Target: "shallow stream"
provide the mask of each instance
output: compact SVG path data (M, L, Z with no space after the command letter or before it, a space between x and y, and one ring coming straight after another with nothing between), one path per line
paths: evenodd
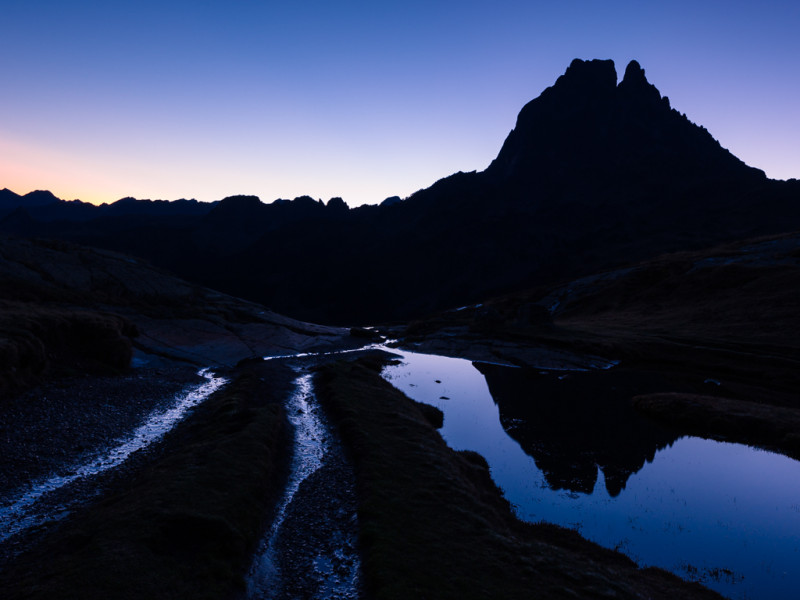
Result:
M130 433L121 437L110 447L96 450L79 463L64 466L52 475L32 482L12 495L0 505L0 542L4 542L15 535L32 527L63 518L75 504L97 490L91 485L83 494L72 494L66 493L70 487L91 480L96 476L119 466L135 452L142 449L159 440L180 421L184 418L189 410L202 402L227 382L225 378L217 377L206 368L197 373L207 380L202 384L188 387L176 397L166 408L153 411L140 426Z
M293 454L286 488L277 508L270 528L259 545L247 578L247 599L252 600L280 600L298 597L323 600L339 600L354 599L360 597L360 559L357 547L357 529L354 473L334 432L330 429L314 394L311 374L303 373L295 380L295 389L286 404L288 418L294 428ZM312 358L319 355L305 354L297 357L264 357L268 360L291 358Z

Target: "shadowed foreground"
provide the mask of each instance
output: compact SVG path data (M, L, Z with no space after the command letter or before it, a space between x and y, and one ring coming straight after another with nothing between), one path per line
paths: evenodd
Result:
M291 379L291 371L284 367L273 367L270 386L251 374L242 376L201 405L169 435L153 460L119 488L123 488L64 524L0 574L0 588L5 599L81 599L230 598L242 591L243 576L269 513L267 509L281 491L288 434L281 401Z

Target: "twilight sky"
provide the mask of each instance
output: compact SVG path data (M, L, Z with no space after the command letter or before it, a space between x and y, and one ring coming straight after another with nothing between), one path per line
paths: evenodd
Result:
M638 59L651 82L694 122L705 126L724 147L773 178L800 178L800 3L700 0L654 3L635 1L374 1L236 0L150 1L0 0L2 23L0 45L0 185L19 193L48 188L59 197L101 203L123 197L214 200L233 194L257 194L265 201L307 194L325 200L339 195L351 206L379 202L392 194L404 197L455 171L484 170L496 155L523 105L555 82L574 58L612 58L621 77L628 60Z

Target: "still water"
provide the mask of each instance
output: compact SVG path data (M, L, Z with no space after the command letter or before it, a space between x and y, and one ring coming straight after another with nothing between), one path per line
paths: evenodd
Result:
M521 518L528 521L547 521L573 528L600 545L621 550L642 565L661 566L685 578L697 580L731 598L797 599L800 579L800 462L772 453L740 445L677 435L639 416L628 406L631 390L642 384L609 372L601 373L524 372L520 369L473 363L465 360L399 351L403 363L386 367L383 376L414 400L434 405L445 413L442 435L452 448L475 450L487 459L494 479Z

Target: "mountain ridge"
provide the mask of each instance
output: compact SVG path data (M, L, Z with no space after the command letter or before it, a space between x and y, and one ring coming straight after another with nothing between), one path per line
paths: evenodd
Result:
M325 203L308 197L265 204L256 197L230 197L213 205L203 214L131 214L86 219L80 223L43 219L31 208L24 234L56 237L139 255L192 281L268 305L279 312L310 321L353 324L412 317L537 284L561 281L668 252L706 247L727 241L800 229L800 182L769 180L762 171L748 166L725 149L707 131L670 106L636 61L629 63L619 84L613 61L575 59L557 81L524 106L494 161L483 171L450 175L400 201L350 209L338 198ZM11 217L0 218L0 230L15 233Z

